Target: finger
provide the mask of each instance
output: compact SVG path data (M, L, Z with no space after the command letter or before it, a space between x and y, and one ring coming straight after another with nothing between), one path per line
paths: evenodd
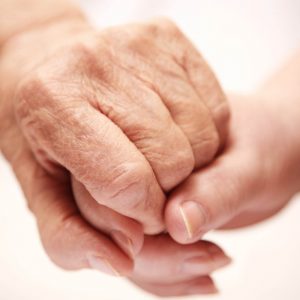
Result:
M159 40L159 45L162 45L162 51L166 51L166 48L172 53L176 61L184 70L187 75L187 80L191 83L202 102L207 106L211 114L219 134L220 142L220 146L225 143L228 130L228 126L230 115L228 104L225 96L215 75L212 71L199 52L195 47L172 21L166 18L156 18L145 24L148 28L147 32ZM165 34L156 35L158 30L161 33L165 32Z
M210 161L216 153L219 147L219 137L210 111L197 93L187 77L186 70L174 60L174 57L170 53L179 51L176 49L169 53L161 48L161 40L150 32L154 24L142 27L146 33L143 42L138 41L134 42L129 39L129 45L125 45L133 51L129 51L126 47L115 59L120 66L125 60L127 69L131 72L128 74L136 77L130 81L137 82L133 86L145 85L150 86L157 96L153 97L154 93L150 94L136 88L126 90L132 99L137 99L140 104L141 94L143 98L143 109L147 108L147 112L135 115L140 116L146 116L151 111L154 117L159 110L154 106L158 97L166 107L171 115L173 120L180 128L180 132L174 132L172 136L172 128L167 129L162 126L159 130L164 145L168 145L163 152L170 150L166 159L164 156L161 161L168 165L168 156L174 162L181 162L173 157L182 147L183 141L187 138L192 148L195 160L195 166L199 167ZM152 124L147 130L153 137L152 129L159 119L166 119L159 116L156 116L155 120L146 120L146 124ZM167 178L171 175L169 171L165 177L165 172L156 172L158 178ZM129 28L138 36L142 34L139 33L140 27L133 27ZM124 83L124 78L129 76L122 75L122 70L118 70L117 74L120 74L121 79L117 81ZM205 65L200 71L204 73L208 67ZM160 144L155 141L150 139L152 145ZM176 145L177 151L173 151L172 145ZM118 45L121 50L124 45ZM123 117L118 119L128 121ZM182 160L182 164L189 165ZM155 163L151 162L155 170ZM163 134L167 133L170 139ZM126 86L133 85L129 82ZM173 175L174 181L177 178ZM145 101L148 97L150 101ZM171 174L176 174L176 172L171 172ZM118 98L116 103L120 102ZM177 163L178 167L182 165ZM143 145L139 148L143 149Z
M161 45L168 46L171 52L175 54L176 61L182 66L186 73L188 81L190 82L201 100L209 109L219 134L220 141L220 145L224 145L227 136L230 114L228 103L225 95L214 73L191 41L187 38L173 22L166 18L157 18L148 23L153 27L163 29L166 34L162 36ZM156 30L151 30L154 35Z
M257 211L257 208L253 210L246 211L239 214L232 219L228 222L220 227L219 229L234 229L248 226L256 224L274 216L278 214L278 212L282 210L287 204L288 203L281 203L277 205L274 205L274 207L265 209L261 209L260 211Z
M166 235L152 236L146 236L142 250L135 259L135 267L131 278L146 282L161 284L170 284L187 280L212 273L214 271L229 264L231 260L222 250L221 248L211 242L201 241L191 245L181 245L172 240L170 236L165 234Z
M29 184L34 185L34 188L30 188L30 193L29 206L37 218L37 220L44 247L51 259L58 265L66 269L94 268L112 275L126 275L131 272L132 262L127 256L123 254L109 238L95 230L84 221L78 212L72 200L72 192L66 188L66 183L59 183L54 180L49 178L35 167L32 171L37 175L42 177L42 179L34 178ZM31 173L26 167L26 176Z
M134 278L138 278L143 281L147 281L163 283L167 283L189 279L196 276L209 274L215 270L228 264L230 260L220 248L212 243L204 241L201 241L192 245L180 245L175 242L167 235L162 235L158 236L146 236L145 242L141 251L141 245L139 242L135 255L139 252L135 259L135 263ZM82 185L73 182L75 196L81 212L90 223L96 228L101 231L112 233L112 236L115 240L114 232L116 227L118 232L125 232L126 238L118 239L118 235L116 241L125 252L132 255L133 249L132 242L128 242L128 239L134 241L137 239L134 235L136 231L134 224L128 223L125 218L107 209L106 207L98 205L88 194Z
M58 181L54 178L50 176L38 165L33 157L19 131L17 129L9 131L13 132L10 140L16 147L17 151L9 151L3 150L11 163L28 201L28 205L36 217L43 245L48 255L58 266L69 270L85 268L93 268L112 275L127 275L132 271L133 263L109 238L97 231L85 222L80 215L72 198L72 194L70 190L70 185L68 181Z
M149 162L161 187L166 191L174 187L182 181L190 174L194 167L194 159L192 150L188 140L182 131L173 120L168 110L158 94L154 90L148 77L149 84L140 77L141 69L143 70L143 74L151 73L153 69L149 66L141 67L141 62L139 59L133 63L133 59L125 55L117 57L110 48L102 51L108 51L107 57L111 58L111 62L107 62L98 68L105 68L105 65L109 64L109 71L114 75L112 79L110 76L107 83L103 77L90 79L89 83L91 87L98 91L96 103L92 104L97 108L100 107L102 113L108 116L115 124L119 126L126 135L136 146ZM138 70L131 68L131 63L140 66ZM129 69L123 67L124 61Z
M191 243L201 238L205 232L211 229L217 228L226 223L240 213L247 206L252 204L246 201L247 197L255 192L259 187L256 181L256 166L258 162L256 158L251 155L251 149L237 149L235 150L226 152L210 166L193 174L171 194L165 211L166 225L170 234L177 242L184 243Z
M139 253L142 247L144 238L143 227L139 223L134 220L124 216L104 206L97 203L91 196L84 186L73 177L72 178L72 186L75 200L82 216L94 227L101 232L105 233L112 238L127 255L133 258Z
M201 99L195 92L189 83L183 78L170 77L160 74L160 76L157 75L156 78L160 78L156 88L161 96L162 100L168 108L174 121L180 128L188 140L191 146L195 160L194 168L198 168L208 163L214 158L220 146L220 139L210 112Z
M220 143L221 146L225 144L228 133L229 122L230 116L230 111L228 103L225 95L215 75L210 68L204 59L190 41L187 40L188 46L182 58L182 63L186 71L187 71L188 77L198 95L208 108L210 112L217 130L218 130Z
M181 79L175 78L162 78L160 84L157 88L160 92L162 98L169 110L175 123L178 125L187 137L192 148L195 159L195 167L198 168L206 164L212 160L218 151L220 145L219 136L210 112L192 88L189 83L182 78Z
M147 291L160 297L182 296L199 294L203 295L208 294L214 294L219 293L212 279L208 276L204 276L196 279L181 282L174 284L175 283L169 284L165 284L153 283L143 282L138 280L133 282L138 286Z
M124 134L121 130L104 115L82 100L95 95L85 94L84 87L78 92L72 83L62 84L54 80L49 84L50 79L39 79L33 78L24 83L20 89L17 97L19 101L17 107L18 115L30 142L36 150L41 149L45 150L50 158L67 168L75 176L78 181L82 182L94 198L100 203L137 220L144 225L145 233L159 233L163 228L162 212L164 204L164 195L148 162L135 146ZM62 90L67 88L70 84L67 98L63 95ZM43 74L47 73L43 70Z

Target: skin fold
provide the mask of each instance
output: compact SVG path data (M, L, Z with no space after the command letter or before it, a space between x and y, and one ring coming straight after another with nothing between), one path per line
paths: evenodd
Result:
M162 234L154 236L145 235L143 243L139 244L134 243L137 228L129 226L123 216L104 206L98 204L90 195L83 185L73 179L73 192L79 209L83 217L96 229L107 234L128 256L134 258L134 269L128 278L135 284L152 293L162 296L177 296L191 294L208 294L217 292L216 287L209 274L229 264L232 260L216 245L207 241L200 241L190 245L182 245L177 243L167 234ZM101 264L99 267L100 271L104 271ZM115 266L111 266L114 270L116 274Z
M153 234L166 230L163 215L166 198L165 194L189 176L193 169L202 167L211 161L225 142L229 117L229 110L226 98L213 73L199 53L172 21L160 19L141 24L130 24L98 31L91 27L77 8L65 1L53 1L1 1L0 62L0 146L2 152L11 165L22 187L30 209L36 217L43 245L52 261L66 269L94 268L113 275L132 275L135 271L133 259L139 252L143 253L144 233ZM77 182L92 196L97 208L105 209L110 218L103 228L84 218L75 201L76 194L73 190ZM204 263L200 281L205 293L216 291L207 274L229 262L225 254L220 250ZM169 256L168 247L177 247L184 254L183 245L177 245L167 235L166 250L160 257ZM182 288L176 292L182 295L195 278L177 277L182 281ZM198 248L209 256L210 250L201 242ZM216 255L221 263L212 266L210 262ZM17 18L4 18L12 9ZM148 291L152 282L149 278L145 287ZM187 255L177 261L179 267ZM23 11L24 5L35 9ZM138 281L131 277L142 286L142 280Z
M48 173L56 177L65 177L64 169L73 174L87 189L97 202L106 206L141 223L146 234L160 233L164 229L163 212L165 201L164 194L184 180L195 167L200 167L212 160L225 139L229 111L225 97L212 72L198 53L172 22L164 20L158 20L145 24L126 25L97 32L81 20L57 23L22 34L6 44L2 51L1 74L13 79L3 87L2 112L12 112L36 160ZM26 52L35 57L27 63ZM2 130L9 130L8 119Z
M170 194L165 212L167 227L170 234L175 241L186 246L194 246L209 229L232 229L250 225L271 217L288 204L290 200L300 189L299 153L300 147L297 125L299 109L287 106L282 99L266 98L269 94L264 91L251 96L231 96L230 101L232 113L232 119L228 144L223 153L212 163L201 171L196 171ZM151 237L145 236L144 246L135 259L135 272L131 275L131 280L147 290L160 295L168 296L188 294L189 289L186 285L193 286L193 278L191 282L185 278L186 274L182 271L179 275L184 277L179 286L176 284L178 279L176 270L178 258L172 260L172 253L178 253L180 247L166 235ZM105 230L106 212L94 206L96 202L87 194L80 194L79 188L75 188L74 192L79 208L86 219L99 229ZM211 213L202 219L197 214L197 209L188 207L187 216L182 219L181 201L193 201L202 208L200 212ZM197 259L194 259L188 268L189 272L193 270L203 271L203 259L197 267ZM175 249L160 261L162 253L162 244ZM230 260L221 256L217 259L219 267L228 264ZM199 293L205 293L206 288L199 283ZM155 248L155 240L167 239ZM189 248L181 248L186 253L182 257L189 252ZM278 145L278 136L282 138ZM168 264L168 256L172 263ZM160 272L151 272L158 269ZM153 241L151 245L149 239Z
M162 296L215 293L216 288L210 276L212 272L228 264L231 259L215 244L200 240L208 230L223 228L237 228L255 223L273 215L283 208L300 188L300 141L299 137L300 117L300 96L299 85L300 57L299 52L260 89L251 95L229 95L229 104L214 74L199 53L173 22L165 19L157 19L144 23L119 26L98 31L90 26L78 8L67 1L5 0L0 3L0 149L13 168L27 199L28 205L35 216L44 248L53 262L65 269L93 268L112 275L127 276L133 283L150 292ZM21 9L24 5L35 7L28 13ZM17 18L4 18L13 10Z

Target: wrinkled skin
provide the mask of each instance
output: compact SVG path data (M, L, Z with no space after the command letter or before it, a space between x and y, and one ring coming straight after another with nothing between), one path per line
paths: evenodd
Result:
M172 22L165 20L157 20L149 23L128 25L97 31L91 28L84 20L78 20L54 22L27 31L13 38L2 48L0 64L0 118L1 150L12 166L26 196L29 207L36 217L42 241L47 253L54 262L65 269L75 269L91 267L111 273L112 268L122 275L132 274L133 266L132 257L142 248L144 233L152 234L164 231L163 210L165 203L165 194L189 176L193 169L202 167L212 160L225 141L229 116L229 111L224 94L210 69L192 45ZM99 232L83 218L74 200L70 174L73 183L83 186L100 208L104 206L111 219L111 224L126 224L123 234L132 241L131 252L126 252L110 228ZM222 264L227 260L220 250ZM213 285L205 279L205 285Z
M143 248L135 259L135 268L131 277L132 281L149 291L156 294L164 296L182 295L192 293L212 293L215 289L212 280L207 276L217 268L229 263L229 259L223 256L221 250L202 241L196 242L209 230L218 228L229 229L241 227L256 223L272 216L284 207L295 193L300 190L299 177L299 171L300 160L299 155L300 143L297 139L298 133L298 128L294 126L289 109L296 110L292 107L288 108L282 100L266 99L260 95L254 95L250 97L231 96L232 120L227 147L223 153L212 163L204 169L196 171L170 194L166 210L167 227L172 237L180 243L189 245L180 246L165 235L153 237L146 236ZM99 230L106 231L109 223L109 228L118 228L122 223L117 218L110 218L104 207L97 206L84 187L74 184L74 191L78 206L85 218ZM204 220L199 217L196 209L188 210L187 219L190 223L192 236L188 236L184 221L180 212L181 203L194 200L206 214ZM191 264L185 269L186 258L195 250L195 257L191 258ZM210 256L207 246L215 250L214 254ZM125 246L124 251L130 254L129 248ZM205 250L204 259L200 253ZM114 220L115 224L111 224L110 219ZM278 144L278 136L282 138ZM186 248L188 246L197 248Z
M142 25L131 25L97 32L79 20L35 29L13 39L2 49L0 65L1 122L0 127L1 149L11 164L27 197L29 206L36 216L43 243L48 254L55 263L66 269L93 267L105 272L129 275L133 282L148 291L163 296L216 292L215 286L208 275L230 261L219 247L208 242L196 242L208 230L218 227L234 228L247 225L269 217L282 208L299 188L297 161L299 149L290 143L298 137L284 125L289 123L281 117L290 115L283 106L279 114L271 108L270 103L263 107L259 101L239 103L231 101L234 113L229 142L224 152L215 162L204 169L199 168L211 161L225 141L229 112L224 96L210 70L196 51L174 24L167 21L158 21ZM165 213L167 228L174 239L182 243L194 243L190 245L176 244L168 235L146 236L144 241L144 232L153 233L163 231L162 211L166 193L175 188L170 195ZM183 208L182 203L193 199L199 206L189 203ZM282 145L278 145L278 136L282 137ZM276 148L276 155L268 155ZM198 169L186 180L194 168ZM70 179L68 170L74 175Z
M14 97L14 110L22 130L36 159L48 173L57 174L63 166L74 175L77 180L84 184L96 201L140 222L144 227L145 233L158 233L164 229L162 214L165 198L164 193L175 187L190 174L195 167L200 167L212 160L226 136L226 124L229 114L225 98L214 76L199 54L172 22L160 20L149 24L133 25L108 29L97 32L77 23L75 28L67 28L62 40L42 54L40 45L36 45L37 58L35 64L26 65L19 70L19 64L15 65L15 60L20 59L24 63L23 53L16 57L8 57L2 65L2 72L14 78L22 77L22 80L15 82L4 91L9 102ZM12 42L10 46L15 49L20 49L31 38L25 35ZM57 28L50 28L48 35L57 34ZM72 36L66 43L65 39L67 34ZM4 55L10 51L9 47L4 50ZM34 32L32 38L40 33ZM76 30L76 36L70 35Z

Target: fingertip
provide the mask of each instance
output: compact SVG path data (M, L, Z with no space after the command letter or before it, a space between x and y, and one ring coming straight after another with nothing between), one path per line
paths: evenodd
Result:
M148 235L156 235L161 233L165 231L165 225L162 218L159 217L158 219L154 219L152 223L152 224L144 226L144 233Z
M131 258L133 258L137 256L140 252L143 246L144 240L144 234L142 225L132 220L132 222L127 224L129 226L124 226L118 230L113 230L110 234L112 238L119 247Z
M165 220L167 229L172 238L177 242L183 244L189 244L194 242L200 239L205 233L204 226L207 222L207 218L204 210L202 206L198 202L194 201L184 201L180 202L180 200L171 199L168 203L165 212Z
M219 291L213 279L209 276L202 276L195 280L195 281L191 287L189 287L189 292L195 294L217 294Z
M163 211L165 200L165 196L157 183L146 183L150 180L143 180L142 176L137 180L137 184L128 184L128 188L121 189L119 193L116 193L116 196L108 197L104 197L97 191L90 191L90 193L97 203L110 209L143 225L143 233L151 235L158 234L164 231L165 228L163 216Z
M191 295L201 295L216 294L219 292L216 286L211 277L207 276L202 276L195 279L185 281L185 280L177 282L167 283L169 284L163 284L155 282L145 282L137 280L132 280L132 282L147 291L157 296L162 297L175 297Z
M104 234L98 231L91 226L78 214L63 220L62 223L54 224L47 223L46 228L40 231L44 248L52 261L58 266L66 270L77 270L85 268L92 268L114 276L127 276L132 273L134 265L132 260L113 242Z
M208 284L204 286L198 285L193 285L188 288L187 293L187 294L192 295L196 295L198 294L203 295L207 294L208 295L219 294L219 290L216 286L215 284Z

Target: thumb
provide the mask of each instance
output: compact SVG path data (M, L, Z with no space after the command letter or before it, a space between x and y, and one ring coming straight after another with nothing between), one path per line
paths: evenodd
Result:
M256 190L257 186L255 180L256 167L257 163L250 151L246 149L234 149L227 152L221 156L211 165L194 173L171 193L168 200L165 212L165 217L167 229L173 239L180 243L191 243L198 240L208 231L219 227L226 223L241 212L247 204L246 199Z

